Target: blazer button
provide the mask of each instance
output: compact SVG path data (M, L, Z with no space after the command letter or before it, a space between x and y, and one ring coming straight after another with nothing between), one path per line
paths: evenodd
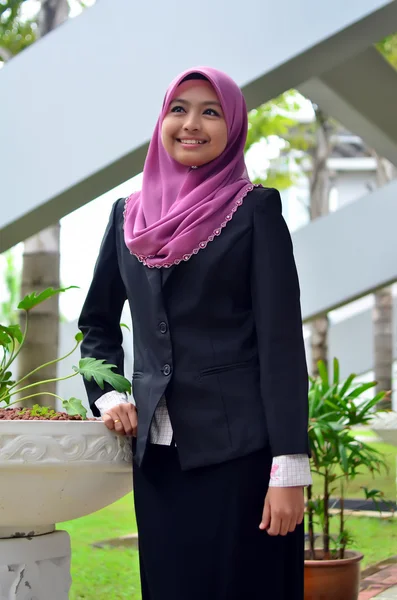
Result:
M159 325L160 332L163 334L165 334L167 332L168 328L166 323L165 322L161 322Z
M171 368L169 364L165 364L163 367L162 371L165 376L169 376L171 373Z

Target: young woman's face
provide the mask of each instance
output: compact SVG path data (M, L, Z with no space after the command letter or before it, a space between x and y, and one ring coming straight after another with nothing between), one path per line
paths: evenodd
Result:
M201 166L217 158L225 150L227 143L227 126L218 97L213 87L208 81L200 80L189 80L178 86L174 98L171 102L166 115L163 120L161 133L163 146L171 157L185 166Z

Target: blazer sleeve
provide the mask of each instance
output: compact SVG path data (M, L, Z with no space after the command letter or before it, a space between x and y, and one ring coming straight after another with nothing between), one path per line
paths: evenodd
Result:
M291 238L288 228L282 216L280 194L275 190L267 190L267 195L262 195L254 211L253 253L252 270L252 290L253 306L259 353L261 389L272 455L276 457L281 455L304 454L310 455L308 436L308 376L303 335L300 301L300 291Z
M78 323L78 327L85 336L81 345L81 356L99 359L104 359L109 363L117 365L117 373L124 374L124 352L122 346L122 334L120 324L120 318L126 298L126 290L119 271L116 240L116 233L117 211L119 200L113 205L108 224L104 234L94 271L92 280ZM89 382L84 379L85 386L91 410L95 416L100 416L100 412L95 402L98 398L113 389L110 385L105 383L103 391L93 380Z

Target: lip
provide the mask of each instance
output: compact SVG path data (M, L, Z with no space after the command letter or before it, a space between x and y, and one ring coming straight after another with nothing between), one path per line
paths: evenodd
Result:
M208 141L197 138L189 138L187 139L198 141L203 143L194 144L190 143L184 143L180 138L176 138L176 140L184 149L195 150L203 146L207 143L207 142Z

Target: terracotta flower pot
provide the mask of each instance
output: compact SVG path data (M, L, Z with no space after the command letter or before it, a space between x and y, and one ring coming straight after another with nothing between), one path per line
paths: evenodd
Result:
M360 565L363 555L357 552L351 551L345 551L345 559L323 560L305 560L304 576L305 584L304 600L358 600L360 581ZM316 556L321 557L322 551L316 549ZM304 554L308 557L308 551Z

